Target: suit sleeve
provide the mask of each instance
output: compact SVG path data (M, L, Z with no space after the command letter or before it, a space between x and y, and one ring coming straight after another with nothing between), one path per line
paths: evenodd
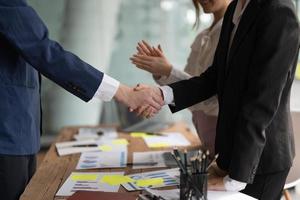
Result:
M191 78L187 80L180 81L169 85L173 90L174 100L175 106L170 106L171 111L174 112L184 109L196 104L209 98L215 95L217 91L217 76L216 65L214 64L210 67L203 73L199 76Z
M62 87L83 100L88 101L93 97L101 82L104 74L83 61L75 55L65 50L56 42L49 39L48 35L48 31L46 27L35 11L30 7L23 3L19 5L9 6L0 6L0 34L9 41L9 42L23 58L39 72Z
M229 168L229 174L231 178L239 181L251 183L256 172L256 170L266 142L266 130L275 115L280 104L280 100L287 81L292 80L295 68L295 63L299 46L299 27L297 18L291 8L283 7L277 7L264 13L263 19L258 22L257 39L255 53L251 61L248 74L248 86L243 96L241 109L236 126L233 150L233 154Z

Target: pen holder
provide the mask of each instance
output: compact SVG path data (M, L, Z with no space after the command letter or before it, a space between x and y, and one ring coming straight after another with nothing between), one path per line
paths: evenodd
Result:
M207 186L208 174L206 173L201 173L185 174L181 172L180 175L180 200L207 200Z

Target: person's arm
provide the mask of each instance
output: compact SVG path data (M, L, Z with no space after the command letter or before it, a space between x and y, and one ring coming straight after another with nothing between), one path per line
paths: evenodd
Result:
M295 68L295 61L297 58L297 52L299 48L299 26L297 18L291 8L277 6L276 8L264 11L264 18L259 23L257 34L256 48L254 52L252 60L250 64L248 75L248 86L242 97L241 110L237 119L231 160L229 168L229 177L236 180L244 182L251 183L256 173L260 158L266 143L266 129L271 122L279 106L281 97L283 93L284 88L287 82L293 80L293 76Z
M21 1L13 1L16 3L11 6L4 6L0 3L0 33L16 50L23 58L39 72L73 94L85 101L89 101L93 97L101 82L104 74L83 61L75 55L65 50L56 42L49 39L47 28L34 10L29 6L20 0Z
M157 84L159 84L161 86L166 85L183 80L184 80L188 79L192 77L191 75L181 70L177 69L173 67L172 68L172 69L169 76L164 76L156 77L158 76L153 76L153 78Z
M205 100L215 95L217 91L217 74L216 67L218 67L214 64L210 67L203 73L199 76L173 83L169 85L162 88L163 94L167 96L173 97L174 105L170 105L171 112L176 112L189 107L200 102ZM167 102L168 105L173 102ZM164 89L168 87L168 90Z
M116 80L101 72L83 61L75 55L70 52L66 51L56 42L49 39L48 35L48 31L46 27L35 11L23 1L14 0L12 3L0 2L0 35L6 39L25 60L39 72L73 94L85 101L89 101L91 98L96 97L104 101L110 101L113 97L120 102L122 102L133 110L137 109L139 106L147 104L154 108L150 111L156 112L160 109L163 102L160 96L150 91L134 91L133 89L121 84Z

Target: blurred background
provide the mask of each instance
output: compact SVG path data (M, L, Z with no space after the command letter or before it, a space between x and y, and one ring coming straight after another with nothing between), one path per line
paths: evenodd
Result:
M51 38L60 42L64 48L76 54L85 61L104 72L130 86L134 86L139 83L155 84L150 74L137 68L130 63L129 58L135 51L136 43L143 39L148 41L155 45L161 44L167 57L176 68L183 69L193 41L197 33L210 25L212 21L212 16L202 12L200 18L200 27L196 30L192 28L195 21L195 12L191 0L95 0L29 0L28 3L37 11L48 27ZM65 91L49 80L44 78L42 83L43 113L43 144L50 142L51 138L64 126L77 125L95 125L101 123L116 124L127 123L121 120L127 114L121 112L115 102L103 103L96 99L86 103ZM160 121L182 121L191 122L191 114L186 110L173 115L166 107L156 118ZM300 82L295 80L292 94L291 109L300 111Z
M176 68L183 69L190 50L190 46L198 32L209 26L213 17L202 12L200 19L200 27L196 30L192 28L195 21L195 12L191 0L66 0L28 0L29 4L34 8L48 26L51 38L60 42L64 48L76 54L85 61L102 71L128 85L134 86L138 83L155 84L150 74L136 68L130 63L129 58L135 51L136 43L143 39L156 45L161 44L167 57ZM55 138L59 130L64 126L81 125L96 125L100 123L113 124L128 126L132 125L133 121L126 121L128 115L127 111L114 102L104 103L96 99L88 103L82 101L60 88L52 82L44 78L42 85L43 119L43 126L42 147L47 148ZM162 112L153 119L162 122L185 121L191 125L191 113L185 110L174 115L165 107ZM300 67L298 67L297 74L298 80L294 81L291 101L291 108L293 112L300 112ZM296 7L300 8L297 0Z

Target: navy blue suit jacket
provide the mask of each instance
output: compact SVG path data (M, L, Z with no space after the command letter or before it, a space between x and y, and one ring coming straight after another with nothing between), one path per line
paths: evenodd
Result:
M104 74L86 63L73 54L65 50L56 42L49 39L47 28L34 10L23 0L0 0L0 154L13 155L27 155L37 153L39 149L41 112L40 111L40 74L42 74L73 94L85 101L89 101L93 97L101 82Z

